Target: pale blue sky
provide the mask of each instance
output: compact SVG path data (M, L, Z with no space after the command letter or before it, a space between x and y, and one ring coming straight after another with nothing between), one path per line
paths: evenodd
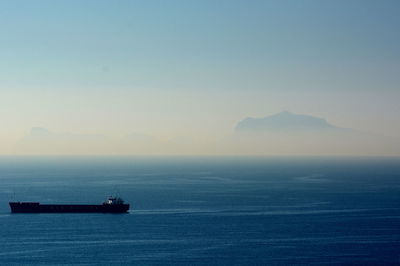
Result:
M284 110L321 116L339 125L390 135L400 134L398 99L400 95L400 1L339 0L289 1L236 1L232 0L170 1L73 1L24 1L0 1L0 101L4 128L0 135L0 139L11 140L11 136L21 136L32 126L41 126L61 131L123 135L139 131L154 135L158 132L170 136L196 132L230 132L236 122L247 116L263 116Z
M1 85L16 88L38 88L45 87L60 88L83 87L87 88L142 87L174 89L183 88L236 89L240 90L253 89L371 89L396 90L399 84L400 34L400 1L231 1L55 1L40 1L1 1L0 26Z

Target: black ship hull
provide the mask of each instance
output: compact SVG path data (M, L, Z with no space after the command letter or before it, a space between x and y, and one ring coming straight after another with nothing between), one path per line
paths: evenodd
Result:
M9 203L12 213L124 213L128 212L129 208L129 204L116 204L112 205L108 204L94 205L87 205L57 204L42 204L35 202L11 202Z

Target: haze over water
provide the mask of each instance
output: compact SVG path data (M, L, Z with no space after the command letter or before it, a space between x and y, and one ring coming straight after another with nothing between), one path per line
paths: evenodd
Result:
M94 265L126 264L149 265L311 265L316 264L397 265L399 260L400 236L400 162L399 158L276 157L86 157L0 157L0 164L0 264L66 265L71 264ZM116 191L131 205L131 213L122 215L102 214L11 214L7 204L11 198L22 201L37 201L45 203L98 203Z
M7 155L296 155L329 155L400 156L400 118L399 114L400 82L400 2L395 0L375 1L368 0L330 1L306 0L299 1L257 0L186 1L182 0L120 1L95 0L25 1L4 1L0 13L0 119L2 126L0 133L0 154ZM295 129L271 142L267 137L237 139L234 129L244 119L271 116L284 110L325 119L332 125L342 128L353 129L358 135L334 137L317 134L301 138Z

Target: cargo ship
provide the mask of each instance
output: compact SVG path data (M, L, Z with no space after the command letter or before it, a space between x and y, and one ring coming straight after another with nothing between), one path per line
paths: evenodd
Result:
M75 204L42 204L38 202L9 202L10 207L12 213L125 213L129 211L130 205L125 203L121 198L117 197L109 197L106 201L101 204L97 205Z

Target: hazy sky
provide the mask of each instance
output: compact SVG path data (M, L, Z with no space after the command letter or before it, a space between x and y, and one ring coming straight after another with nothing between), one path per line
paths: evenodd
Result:
M323 117L333 124L393 137L400 137L400 1L335 0L295 1L237 1L231 0L171 1L72 1L25 1L0 1L0 154L14 153L14 143L29 133L31 127L40 126L55 132L71 132L77 134L94 134L120 137L134 133L143 133L162 139L181 137L203 138L220 137L231 134L236 123L246 117L261 117L285 110Z

